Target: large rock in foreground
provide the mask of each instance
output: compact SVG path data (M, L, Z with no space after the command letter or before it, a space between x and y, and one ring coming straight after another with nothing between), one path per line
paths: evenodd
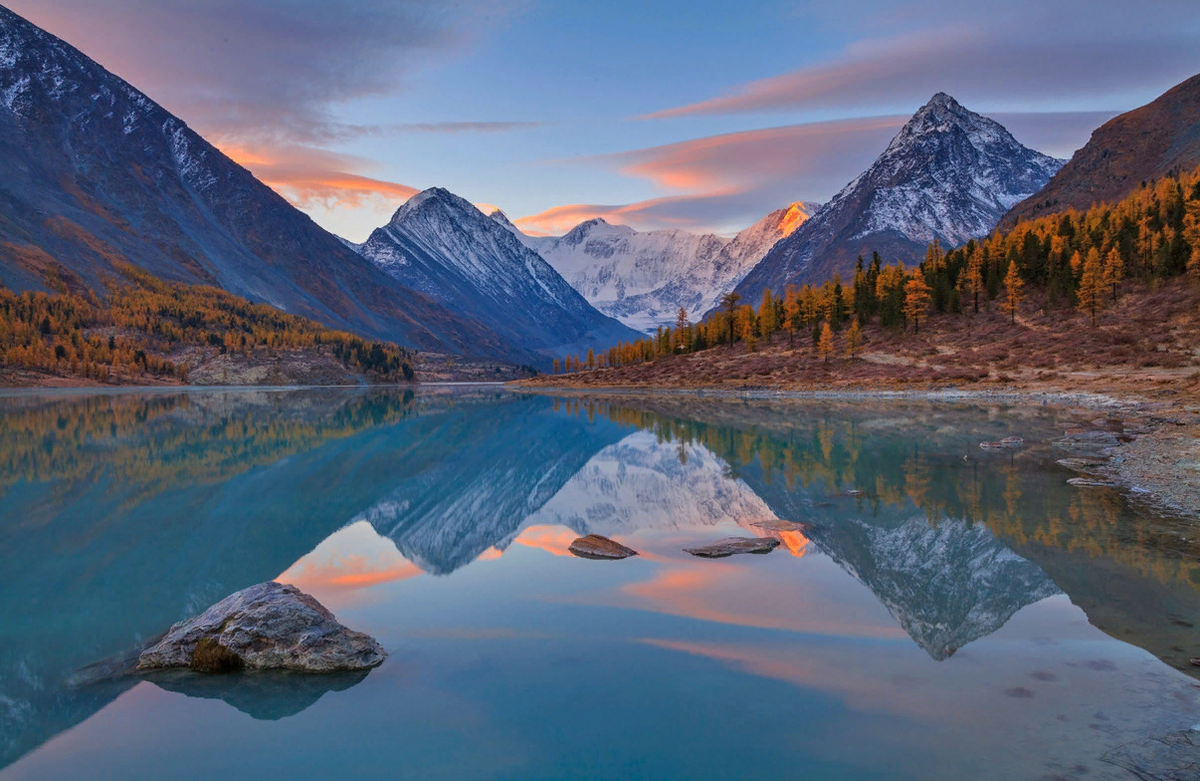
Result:
M703 547L684 549L685 552L695 556L707 558L721 558L740 553L765 554L770 552L780 545L780 540L768 537L755 538L729 537Z
M205 672L278 669L312 672L326 672L369 669L383 662L387 653L377 641L365 634L347 629L315 599L290 585L267 581L232 594L200 615L174 625L160 641L141 653L136 667L140 670L186 667Z
M569 551L577 557L600 560L617 560L639 555L638 552L603 536L594 534L590 534L573 541L569 547Z

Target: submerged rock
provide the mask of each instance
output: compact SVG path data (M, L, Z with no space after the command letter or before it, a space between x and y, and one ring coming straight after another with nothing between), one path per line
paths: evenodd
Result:
M387 654L379 643L367 635L347 629L315 599L290 585L267 581L232 594L200 615L174 625L163 638L139 655L137 670L185 667L204 672L231 672L239 670L283 669L310 672L325 672L369 669L383 662Z
M1117 482L1105 480L1081 477L1067 479L1067 483L1076 487L1099 488L1116 488L1121 485Z
M980 448L986 450L1002 450L1018 448L1024 444L1024 438L1017 436L1010 436L997 441L980 442Z
M1194 781L1200 771L1200 732L1193 730L1184 730L1159 736L1147 738L1122 745L1108 752L1101 757L1103 761L1129 771L1135 778L1162 781Z
M617 560L639 555L638 552L603 536L594 534L589 534L572 542L568 549L574 555L581 558L600 560Z
M756 529L772 532L803 532L811 528L808 524L778 519L770 519L766 520L752 522L748 525Z
M759 554L765 554L772 551L781 544L779 539L768 537L753 538L735 537L729 537L703 547L684 549L685 552L695 556L707 558L720 558L742 553Z

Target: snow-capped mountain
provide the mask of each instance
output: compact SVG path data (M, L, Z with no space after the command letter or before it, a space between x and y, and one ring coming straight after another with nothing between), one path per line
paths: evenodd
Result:
M680 230L641 232L597 218L582 223L562 237L538 237L523 235L499 209L490 216L543 257L597 309L638 330L653 332L658 325L674 325L681 306L695 319L715 305L722 295L734 288L775 243L801 226L815 206L799 202L773 212L732 239L711 234L696 234Z
M919 263L934 238L948 248L988 234L1010 207L1041 189L1065 163L1021 145L1001 124L965 109L946 93L938 93L910 119L870 168L848 184L797 231L778 243L736 288L745 300L757 301L765 287L781 293L788 284L823 283L837 273L848 279L860 254L868 258L877 250L885 262Z
M1037 565L1011 551L985 525L947 517L933 524L922 514L892 528L877 526L862 520L847 520L836 524L818 525L808 532L827 554L876 595L909 636L935 660L944 660L966 644L997 631L1021 608L1061 592Z
M375 230L357 252L401 283L429 295L451 309L485 324L505 339L547 356L586 352L588 348L604 349L621 341L633 341L640 335L596 310L539 255L519 241L516 236L463 199L442 188L431 188L413 196L397 210L388 224Z
M676 529L701 528L731 521L762 521L776 518L769 508L743 481L729 477L727 464L702 444L685 445L660 439L653 431L639 431L598 452L569 479L553 497L525 521L525 525L565 525L581 535L597 533L608 537L650 528Z
M46 266L59 263L64 279L73 276L100 291L121 262L132 263L163 279L214 286L341 329L435 351L526 360L528 354L380 272L150 98L63 41L0 6L0 232L0 280L12 290L45 289Z

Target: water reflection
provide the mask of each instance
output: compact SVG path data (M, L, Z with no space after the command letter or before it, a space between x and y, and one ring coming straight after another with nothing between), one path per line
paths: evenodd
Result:
M911 641L939 662L1003 628L1018 612L1065 592L1098 628L1184 669L1186 656L1200 654L1190 624L1200 619L1200 552L1179 534L1177 521L1138 513L1115 492L1074 490L1042 442L1057 432L1058 417L1042 409L911 404L880 408L662 399L608 404L516 397L495 393L292 392L90 396L66 400L29 397L0 401L0 547L6 572L0 595L0 768L106 705L137 682L127 678L74 687L71 676L82 666L125 650L240 587L275 577L316 593L335 609L357 609L395 589L514 554L563 556L574 536L593 533L636 541L643 556L612 568L602 563L546 586L546 599L738 628L881 642ZM911 660L852 686L840 646L805 641L801 658L793 645L693 638L683 634L633 639L661 652L699 657L796 685L825 685L853 702L884 691L898 712L919 705L954 710L954 699L922 700L897 682L924 669ZM173 673L151 679L162 689L225 702L256 718L278 720L362 680L244 675L212 679ZM679 552L685 544L739 530L778 536L785 545L768 562L698 561ZM976 444L1021 433L1031 445L1017 453L984 454ZM779 574L784 564L806 571L804 593L783 593ZM623 580L614 588L576 593L589 579L617 572ZM851 575L875 597L870 604L848 594L838 573ZM854 652L855 665L870 666L878 649L863 645ZM517 577L550 578L529 567Z

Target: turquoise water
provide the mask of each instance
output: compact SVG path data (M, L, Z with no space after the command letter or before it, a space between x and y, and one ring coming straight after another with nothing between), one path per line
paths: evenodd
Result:
M1070 421L1051 409L979 405L785 403L660 398L593 402L473 391L251 391L9 395L0 407L0 779L271 778L1133 778L1104 757L1123 744L1200 724L1200 689L1186 658L1200 654L1200 553L1187 521L1156 515L1113 490L1072 488L1050 442ZM284 579L315 595L348 625L376 636L391 653L387 663L363 676L165 674L95 680L79 670L122 653L231 592L265 579ZM680 550L731 535L759 534L765 519L802 521L772 554L701 561ZM576 559L565 548L585 532L610 535L644 554L618 563ZM977 444L1014 434L1027 439L1019 452L984 453Z

